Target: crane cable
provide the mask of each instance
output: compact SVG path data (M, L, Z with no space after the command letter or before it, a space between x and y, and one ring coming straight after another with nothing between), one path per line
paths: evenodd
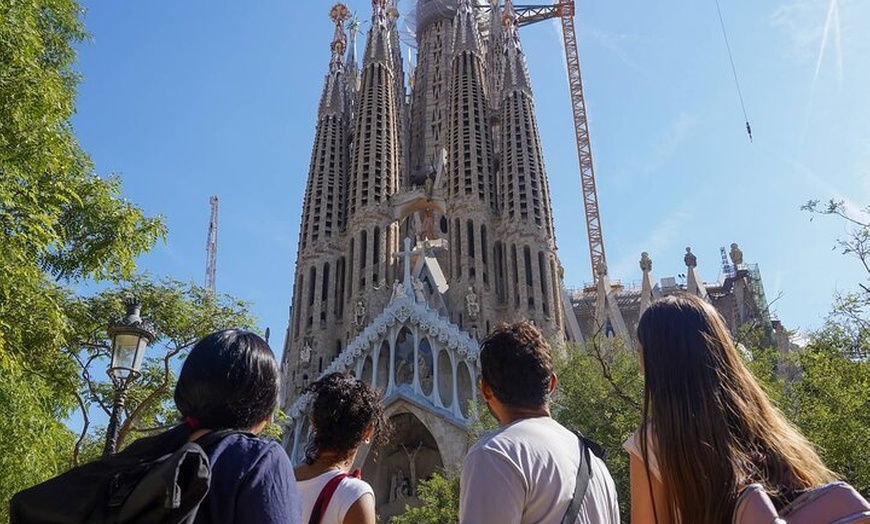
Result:
M727 51L733 75L745 122L746 129L750 142L753 140L752 131L747 114L743 97L737 73L732 54L728 38L719 3L719 0L715 0L715 3L719 20Z

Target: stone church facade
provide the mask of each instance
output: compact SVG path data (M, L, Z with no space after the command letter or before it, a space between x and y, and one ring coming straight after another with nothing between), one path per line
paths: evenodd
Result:
M351 12L339 3L330 12L335 27L330 60L319 105L303 207L291 309L282 363L285 383L285 408L291 419L284 445L294 460L300 460L310 428L305 416L308 399L299 393L307 384L332 371L350 372L376 386L384 393L386 411L397 429L392 443L376 455L364 450L357 459L365 478L373 485L381 518L401 513L415 498L417 482L440 470L460 465L468 446L468 430L477 396L479 339L499 322L530 318L551 341L581 342L597 333L630 339L635 319L652 298L668 292L649 278L652 263L641 259L645 284L630 290L608 280L606 268L599 268L596 285L571 294L563 288L547 180L529 76L511 1L419 0L416 5L416 65L407 72L400 48L399 15L393 0L374 0L361 64L357 62L355 31L344 32ZM682 289L698 293L694 261L690 272L696 280Z
M551 338L563 337L564 307L548 185L529 78L511 3L479 7L466 0L420 0L416 6L416 66L406 73L400 46L399 14L391 0L374 0L361 64L356 64L355 33L344 33L349 11L340 3L330 12L336 28L319 108L303 209L291 312L283 362L292 432L285 443L292 457L298 458L308 431L304 416L305 398L297 398L301 389L324 373L337 370L352 372L380 387L397 431L392 447L374 457L359 457L365 477L374 484L381 515L400 513L419 480L440 468L459 465L467 447L467 426L476 397L478 341L497 321L530 318Z

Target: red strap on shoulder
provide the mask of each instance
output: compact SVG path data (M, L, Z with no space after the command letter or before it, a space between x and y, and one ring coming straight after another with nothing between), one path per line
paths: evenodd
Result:
M330 479L321 491L313 507L310 518L309 524L320 524L326 508L342 480L346 477L350 476L356 478L361 478L361 473L359 469L355 469L351 474L341 473Z

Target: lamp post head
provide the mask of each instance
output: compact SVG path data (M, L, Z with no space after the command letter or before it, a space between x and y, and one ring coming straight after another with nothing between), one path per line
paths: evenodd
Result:
M141 303L133 298L127 298L125 302L127 313L124 318L109 322L107 330L109 336L112 340L112 359L108 372L113 381L120 382L135 378L139 375L146 348L156 337L156 331L150 321L141 317Z

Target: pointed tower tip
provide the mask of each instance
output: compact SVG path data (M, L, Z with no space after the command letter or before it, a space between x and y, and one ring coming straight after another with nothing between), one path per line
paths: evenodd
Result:
M372 0L372 30L377 26L386 27L387 25L388 17L387 13L388 9L387 0Z
M345 21L349 19L351 15L350 11L345 4L337 3L331 8L329 16L335 25L334 37L330 46L332 51L331 64L333 68L342 65L344 52L347 47L347 39L343 28Z
M341 3L336 3L331 9L329 15L330 19L337 25L341 25L351 17L351 13L349 9L345 4Z
M519 38L517 21L518 17L514 9L513 2L510 0L506 0L503 9L503 28L505 37L504 40L505 49L512 48L518 50L520 50Z

